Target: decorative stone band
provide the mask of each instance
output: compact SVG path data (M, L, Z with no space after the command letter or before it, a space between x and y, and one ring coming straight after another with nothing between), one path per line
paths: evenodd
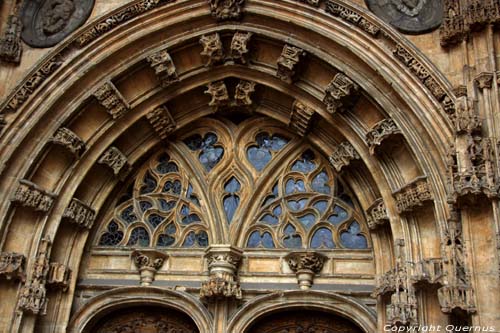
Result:
M292 252L285 257L289 267L296 275L300 289L307 290L311 288L315 275L320 273L327 258L327 257L317 252L311 251L295 251L297 252Z
M11 199L12 202L19 204L24 207L33 208L35 211L48 212L51 208L56 197L56 194L48 192L37 185L27 180L23 179L19 181L19 185Z
M66 148L73 154L78 158L82 155L86 148L84 143L82 139L69 129L64 127L60 127L49 141L62 146Z
M393 193L393 195L396 201L397 208L399 213L407 213L412 212L415 208L423 206L427 202L433 200L433 197L430 186L427 180L426 176L421 176L399 190Z
M165 262L168 258L168 254L155 250L146 249L142 250L134 250L131 255L132 260L136 267L139 271L140 275L140 282L141 286L147 286L151 285L155 278L157 271L161 269Z
M108 81L98 88L94 93L94 95L99 102L106 110L112 117L113 119L117 119L121 117L128 111L129 111L130 107L121 94L111 81Z
M166 106L161 106L148 113L146 117L155 131L162 140L165 140L170 133L174 131L177 125L175 121Z
M315 7L319 7L320 0L299 0L299 1Z
M147 61L154 70L158 78L161 83L162 87L167 87L173 83L179 81L175 65L171 57L166 49L154 53L146 58Z
M72 271L67 266L59 263L50 263L50 265L47 280L47 285L54 289L58 289L63 291L63 292L67 291L70 283Z
M212 33L214 34L204 35L200 38L200 44L202 45L203 49L200 55L205 58L205 66L210 67L215 65L221 62L225 59L223 46L222 42L218 33Z
M323 100L327 108L327 111L333 114L339 111L345 111L349 108L353 107L357 102L359 98L360 94L360 87L349 78L349 77L342 73L337 73L327 87L325 91L325 96Z
M482 73L478 74L474 80L475 85L482 91L485 89L491 89L492 87L493 82L494 74L493 72L480 72Z
M219 1L221 0L208 0L213 17L220 21L225 20L237 20L241 18L242 13L245 2L245 0Z
M277 70L276 75L279 79L288 83L292 83L294 81L294 77L296 73L296 69L301 59L307 54L303 49L285 44L283 48L280 56L277 61Z
M369 148L369 150L372 155L375 154L375 150L382 145L382 142L386 139L394 135L401 134L403 133L401 131L393 120L389 118L390 119L385 119L379 122L367 133L366 138Z
M356 160L360 159L360 156L353 146L347 141L345 141L335 147L333 152L329 159L330 163L333 165L337 172L340 172L342 169L350 164L352 160Z
M86 204L79 200L75 198L73 198L70 203L70 204L65 210L62 216L62 218L81 227L88 229L91 229L95 220L96 215L94 210Z
M129 166L127 157L116 147L109 147L103 154L99 159L97 163L110 167L115 175L120 176L118 175L123 175L129 171L130 166Z
M301 136L305 136L310 129L315 111L314 109L306 105L300 101L296 100L292 106L292 110L289 121L288 126Z
M22 254L11 252L2 252L0 255L0 277L3 277L8 280L18 280L25 281L25 273L24 269L25 263L25 256Z
M378 198L367 210L367 222L370 229L373 230L380 226L385 224L389 222L389 217L386 209L385 204L382 198Z
M346 21L357 26L364 31L374 37L376 37L379 35L380 29L377 25L371 22L365 18L359 13L351 9L345 7L332 1L327 0L325 9L327 13L329 13Z

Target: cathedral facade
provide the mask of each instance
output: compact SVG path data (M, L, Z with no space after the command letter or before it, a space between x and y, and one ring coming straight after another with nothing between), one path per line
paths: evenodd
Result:
M2 0L0 8L0 332L65 333L251 333L500 332L500 32L500 0Z

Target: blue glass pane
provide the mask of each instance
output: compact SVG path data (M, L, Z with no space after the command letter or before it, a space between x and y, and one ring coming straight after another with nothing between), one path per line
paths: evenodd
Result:
M164 219L162 216L155 214L151 214L148 218L147 220L148 222L153 228L154 229L160 224L162 223Z
M203 150L203 152L199 157L200 162L202 163L207 171L209 171L215 167L222 158L224 153L224 152L223 148L219 147L208 147Z
M283 239L284 246L288 248L298 248L302 247L302 241L301 236L296 233L296 229L293 225L289 224L285 227L285 228L284 232L285 236Z
M266 232L265 232L262 237L262 242L261 242L264 248L273 248L275 247L273 239L270 233Z
M317 166L313 161L315 157L313 152L309 150L308 150L302 154L301 159L300 159L294 163L291 170L294 171L300 172L305 174L309 173L314 170Z
M159 237L156 245L159 247L168 247L174 244L175 242L175 238L169 235L161 234Z
M274 201L278 196L278 183L277 183L273 186L272 193L272 194L267 196L264 201L263 206L265 206Z
M259 246L261 242L261 236L259 232L257 231L253 231L255 232L252 232L249 238L247 243L247 247L254 248L260 247Z
M145 194L153 192L156 189L157 183L156 179L149 173L149 170L144 177L142 186L141 187L140 192L141 194Z
M184 205L183 205L181 209L181 216L183 216L182 221L183 224L189 224L195 222L200 222L201 220L198 215L194 214L190 214L190 209L188 206Z
M352 249L364 249L368 248L368 243L366 237L360 234L360 225L356 221L352 222L347 231L343 232L340 236L341 243L344 247Z
M241 185L238 180L234 177L232 177L225 185L225 191L229 193L235 193L239 191L241 187Z
M314 225L316 221L316 217L312 214L307 214L305 215L297 218L306 229L309 229Z
M192 247L195 243L195 234L192 230L186 237L182 246L183 247Z
M204 247L208 246L209 242L208 239L208 235L205 231L201 231L197 234L196 235L196 239L198 246L203 247Z
M294 181L296 180L291 179L287 181L285 187L285 192L287 195L299 192L305 192L305 186L304 181L300 180Z
M182 246L183 247L193 247L195 246L200 247L204 247L208 246L208 234L204 231L199 231L197 234L193 231L191 231L186 237Z
M332 231L326 228L319 228L314 234L311 241L311 248L327 248L331 249L335 248L335 245L333 239Z
M120 216L123 220L129 224L133 223L133 222L137 221L137 217L134 211L134 209L132 205L131 205L127 207L121 212Z
M225 197L223 201L224 211L225 209L226 218L230 224L238 207L240 202L240 198L238 196L234 195L230 195L230 196Z
M104 233L101 237L99 241L99 245L104 246L115 246L119 244L122 240L124 235L122 231L119 229L119 225L114 221L113 221L111 222L110 222L107 228L107 232Z
M329 184L329 179L327 174L324 170L317 175L313 178L311 186L313 190L320 193L329 194L331 190Z
M261 220L266 223L273 225L278 224L279 220L279 216L281 215L282 211L281 205L277 205L273 210L273 214L265 214L262 218Z
M167 201L163 199L159 199L160 208L161 210L166 212L172 210L176 205L176 201Z
M252 232L247 243L247 247L252 248L257 248L261 247L268 248L274 248L275 246L272 237L270 233L266 232L265 231L263 235L261 235L259 231L256 231Z
M140 201L140 208L143 213L147 210L151 208L152 208L153 205L148 201Z
M195 135L190 137L184 141L189 148L194 151L200 150L199 160L208 172L215 167L222 158L224 153L224 149L215 145L218 141L217 135L213 133L207 133L203 139L200 135Z
M149 234L145 228L141 227L136 227L138 228L133 229L130 236L127 246L138 246L145 247L149 246L150 242L150 239Z
M325 212L328 206L328 202L324 200L320 200L322 201L317 201L313 206L317 211L321 213L321 214Z
M333 214L328 217L328 221L333 224L336 225L337 225L344 221L348 218L348 214L347 211L339 206L335 206L333 210Z
M186 196L189 200L195 204L200 207L200 203L198 198L197 197L193 192L193 188L191 184L188 185L188 189L186 195Z
M307 199L302 199L300 200L288 200L288 202L287 203L289 208L293 211L300 211L304 209L305 208L308 201Z
M247 158L257 171L262 171L269 162L271 161L272 155L271 151L278 151L282 149L288 142L288 140L282 137L277 135L271 136L267 133L259 133L256 137L257 146L251 146L247 151Z
M163 192L166 193L177 195L180 195L182 190L182 186L180 181L178 180L173 181L173 182L169 180L169 181L166 182L163 188Z

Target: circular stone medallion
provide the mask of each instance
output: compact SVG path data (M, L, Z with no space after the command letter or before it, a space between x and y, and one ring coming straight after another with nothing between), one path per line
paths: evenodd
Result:
M443 5L442 0L365 0L368 7L373 13L402 32L410 34L418 34L428 32L436 28L442 23L443 15Z
M84 23L89 17L94 5L94 0L31 0L25 2L21 12L21 17L23 25L22 38L24 42L33 47L42 48L53 46L61 41Z

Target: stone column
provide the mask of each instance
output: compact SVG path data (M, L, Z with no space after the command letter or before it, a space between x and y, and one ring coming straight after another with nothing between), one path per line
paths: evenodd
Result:
M323 255L317 252L311 251L296 251L298 252L293 252L287 255L285 258L291 270L296 274L299 285L301 290L306 290L310 289L313 284L313 281L316 274L319 274L323 267L324 262L327 258Z
M132 259L140 274L140 286L150 286L154 280L157 272L163 265L167 259L168 255L162 252L154 250L134 250L131 255Z

